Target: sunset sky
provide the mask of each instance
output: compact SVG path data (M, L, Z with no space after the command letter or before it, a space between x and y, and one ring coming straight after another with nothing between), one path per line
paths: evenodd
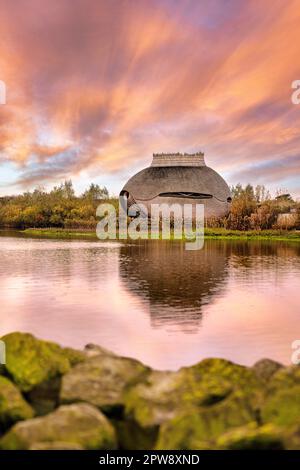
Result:
M0 105L0 195L16 193L39 186L49 187L71 177L77 191L81 191L92 181L106 186L116 195L130 175L151 163L152 152L205 151L206 163L223 175L229 184L243 183L264 184L274 192L279 188L288 189L295 197L300 197L300 106L292 103L292 82L300 78L300 0L13 0L0 0L0 78L7 86L7 105Z

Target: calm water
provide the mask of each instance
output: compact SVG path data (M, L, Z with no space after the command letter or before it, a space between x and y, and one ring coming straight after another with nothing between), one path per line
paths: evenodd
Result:
M162 369L189 365L209 356L223 357L249 366L262 357L269 357L285 363L290 363L292 341L300 338L300 244L279 242L254 242L206 241L204 249L199 251L184 251L184 244L153 241L127 244L80 241L39 240L0 236L0 335L16 330L31 332L39 337L80 348L89 342L97 343L118 353L137 358L150 365Z

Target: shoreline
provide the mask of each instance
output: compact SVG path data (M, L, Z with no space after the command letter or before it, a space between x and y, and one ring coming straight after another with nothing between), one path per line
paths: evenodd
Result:
M300 231L292 231L271 229L258 231L257 230L249 231L228 230L221 228L207 228L205 231L205 238L209 239L224 240L241 240L245 241L258 240L287 241L300 242ZM81 239L98 240L95 230L81 230L75 229L53 228L38 229L30 228L31 229L20 230L10 230L12 231L21 235L40 238L59 239ZM183 237L182 240L175 240L172 235L170 241L190 241ZM118 241L124 241L117 238L115 239ZM8 233L10 229L7 229Z

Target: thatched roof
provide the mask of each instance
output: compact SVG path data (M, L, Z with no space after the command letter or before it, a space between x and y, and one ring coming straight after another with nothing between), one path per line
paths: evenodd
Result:
M123 190L129 192L135 200L150 200L162 193L186 192L211 195L220 201L225 202L230 195L230 191L227 184L221 176L212 169L206 166L204 162L203 154L188 155L186 159L186 154L182 156L185 161L189 159L188 166L178 166L177 161L181 158L179 154L174 154L173 165L169 165L172 159L170 154L159 154L166 155L168 163L165 167L163 159L157 164L155 155L151 166L135 174L125 185ZM194 159L195 166L192 165Z

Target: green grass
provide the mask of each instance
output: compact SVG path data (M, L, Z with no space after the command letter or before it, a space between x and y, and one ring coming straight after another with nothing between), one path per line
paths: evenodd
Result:
M245 240L264 240L295 241L300 241L300 231L272 230L265 230L257 231L259 230L247 231L229 230L222 228L207 228L205 231L205 237L211 239L222 239ZM83 231L72 229L49 228L45 229L27 229L21 232L23 234L27 236L43 238L62 239L86 239L97 240L97 236L95 230ZM174 238L172 235L171 237L172 241Z
M274 230L276 229L260 230L243 231L235 230L229 230L222 228L206 228L205 231L205 236L208 238L215 238L228 239L226 238L235 239L248 239L246 240L256 239L295 240L300 241L300 231Z
M32 228L21 231L19 232L27 236L31 236L41 238L65 239L92 239L97 240L96 230L84 231L68 229L56 228L38 229Z

